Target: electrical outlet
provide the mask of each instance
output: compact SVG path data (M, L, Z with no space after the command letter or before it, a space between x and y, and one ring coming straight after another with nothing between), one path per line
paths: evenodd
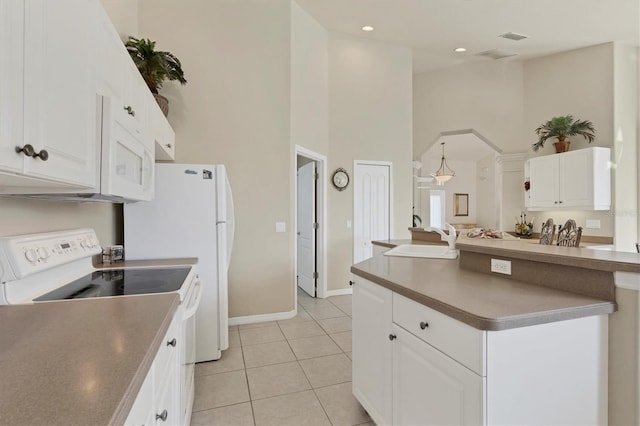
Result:
M498 259L493 259L492 257L491 262L491 272L493 272L507 275L511 275L511 261L502 260Z
M600 229L601 226L600 221L601 220L593 219L587 219L586 222L586 228L591 229Z

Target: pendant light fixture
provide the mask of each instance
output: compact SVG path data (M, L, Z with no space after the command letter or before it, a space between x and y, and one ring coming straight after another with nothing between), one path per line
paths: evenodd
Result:
M434 176L437 181L443 183L448 181L455 176L455 172L448 166L444 153L444 147L445 143L441 141L442 149L442 154L441 163L439 169L436 171Z

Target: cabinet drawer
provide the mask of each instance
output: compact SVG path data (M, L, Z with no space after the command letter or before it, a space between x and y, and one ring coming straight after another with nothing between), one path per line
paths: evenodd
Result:
M485 356L486 332L474 328L403 296L393 293L393 322L473 371L482 376L486 376L485 365Z
M179 356L182 342L181 341L179 322L176 315L165 336L162 341L154 362L154 369L157 376L155 377L161 377L170 372L174 371L174 364L176 363ZM172 345L175 338L175 346Z

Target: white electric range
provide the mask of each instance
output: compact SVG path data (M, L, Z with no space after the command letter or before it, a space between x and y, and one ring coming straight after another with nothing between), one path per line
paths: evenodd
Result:
M44 303L74 299L110 297L142 297L149 294L173 292L179 294L180 304L175 314L182 321L181 380L181 420L186 423L190 421L194 392L195 337L195 314L201 300L202 284L193 265L152 266L119 268L112 264L109 268L100 269L93 267L93 257L103 253L94 230L86 228L64 231L4 237L0 238L0 305ZM165 259L162 264L168 265Z

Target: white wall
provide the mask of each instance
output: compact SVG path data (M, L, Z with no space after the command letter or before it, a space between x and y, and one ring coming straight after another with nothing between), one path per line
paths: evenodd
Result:
M534 129L554 116L571 114L576 118L592 120L596 129L596 140L590 145L581 137L571 137L571 150L595 146L613 147L613 104L614 100L613 83L613 44L604 44L525 61L524 69L524 126L521 137L523 151L535 140ZM602 236L614 236L614 214L610 211L545 211L532 213L536 218L536 231L543 221L550 217L558 224L563 224L567 219L571 218L584 227L587 219L596 219L601 221L601 229L583 229L583 235ZM549 155L555 153L551 139L537 152L530 151L530 156ZM519 211L505 211L503 215L507 218L518 215ZM615 197L611 200L615 203Z
M519 152L527 143L522 143L523 97L522 63L505 60L482 62L414 75L414 95L413 99L414 111L414 138L413 151L416 158L426 151L438 136L440 132L472 128L490 140L505 153Z
M176 132L176 161L188 163L221 163L226 165L234 195L236 227L234 249L229 274L229 313L230 317L290 311L294 309L293 258L293 201L292 197L294 158L291 151L290 131L291 79L291 4L289 0L225 0L177 2L173 0L141 0L139 4L140 35L156 40L159 49L171 51L181 60L188 83L185 87L167 83L161 92L170 99L169 120ZM286 222L286 233L275 233L276 221Z
M638 194L639 183L638 164L638 126L640 122L638 106L638 59L637 48L618 44L614 44L614 57L613 70L614 74L613 119L613 147L615 167L614 174L615 196L614 194L615 244L616 250L635 252L635 243L640 242L638 206L639 199Z
M412 58L410 48L371 41L365 38L336 33L329 33L329 126L330 132L329 173L339 167L345 168L353 179L353 160L391 161L393 165L393 198L394 236L398 238L408 238L412 212ZM329 187L329 241L328 245L329 289L347 288L350 277L349 269L353 259L353 229L347 228L346 222L353 219L353 183L341 192Z
M328 79L328 31L323 27L293 1L291 12L291 105L290 110L291 144L301 146L323 155L327 155L329 148L329 102Z

